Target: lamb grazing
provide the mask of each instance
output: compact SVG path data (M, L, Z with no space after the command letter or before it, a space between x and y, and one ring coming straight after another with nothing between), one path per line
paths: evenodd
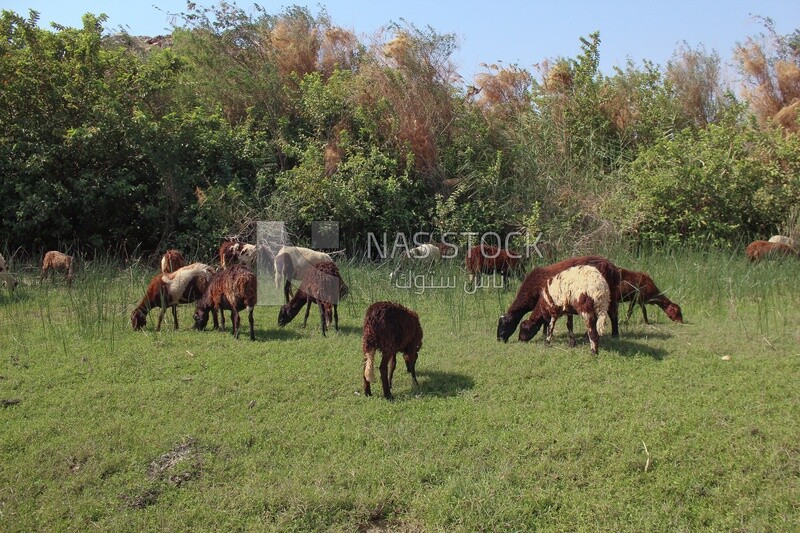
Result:
M74 278L74 262L72 257L57 251L48 251L43 258L42 273L41 272L40 282L44 280L49 272L51 273L51 281L54 281L54 275L55 271L60 271L65 272L65 279L69 288Z
M430 264L438 262L442 259L442 252L437 244L426 243L410 249L402 254L397 266L390 274L390 281L395 278L401 269L413 263L426 262Z
M166 251L161 260L161 271L165 274L174 272L187 264L185 259L181 252L175 249L171 249Z
M224 332L225 327L224 310L231 310L232 333L238 340L240 327L240 317L239 312L247 308L250 331L250 339L255 341L253 313L257 300L257 283L255 274L247 267L243 265L231 265L227 269L216 272L212 277L202 297L197 302L194 317L194 329L203 330L208 323L209 311L213 316L214 328ZM221 311L221 328L218 322L217 311Z
M386 399L393 399L391 389L396 362L397 352L402 352L407 370L411 375L414 386L418 386L415 367L419 352L422 346L423 333L417 313L399 304L387 301L378 301L369 307L364 318L362 348L364 360L363 384L365 396L371 396L371 383L375 381L374 370L375 352L379 349L382 355L380 369L383 392Z
M330 324L332 318L336 330L338 331L338 302L348 294L349 289L342 279L335 263L331 262L322 262L307 270L302 281L299 289L288 303L282 306L279 312L278 323L282 328L293 319L305 304L306 310L303 327L306 326L312 302L319 305L322 327L322 335L326 336L326 325Z
M774 243L761 240L753 242L746 247L746 254L749 260L753 262L769 257L794 256L798 256L798 252L790 246L780 243Z
M469 274L469 282L474 288L481 274L502 274L504 288L508 289L509 275L514 274L522 279L524 271L522 256L510 250L503 250L487 244L483 243L470 248L467 253L465 261L466 269Z
M608 283L598 269L592 266L582 265L569 268L556 274L544 284L538 302L529 319L525 320L520 327L519 339L524 342L534 337L543 324L546 328L546 341L548 345L552 338L556 321L563 314L580 314L586 326L593 354L597 356L600 336L604 333L604 324L611 298L611 294ZM572 348L576 345L571 320L568 320L569 343Z
M307 272L312 271L314 266L324 262L334 262L329 254L301 247L291 246L283 246L274 257L275 281L275 287L280 289L280 281L284 279L284 290L285 302L288 303L291 297L292 292L291 287L291 280L303 280Z
M548 266L536 268L528 273L521 285L513 302L505 314L501 316L498 322L497 333L497 339L506 342L513 333L525 314L531 311L536 307L545 284L556 274L574 266L587 265L595 267L603 276L607 283L611 292L611 297L608 308L608 312L612 325L612 336L618 336L618 305L620 277L618 268L607 259L600 256L582 256L564 260Z
M143 329L146 325L146 316L150 309L160 307L156 331L160 331L161 324L167 308L171 306L174 322L174 328L178 329L177 304L193 302L202 297L207 288L214 270L204 263L194 263L167 274L159 273L153 277L147 288L144 296L131 314L131 323L134 330Z
M776 243L783 244L789 246L795 250L799 249L797 241L791 237L779 235L774 235L767 241L771 243Z
M625 320L629 320L637 303L641 306L644 323L649 324L645 304L654 304L659 306L673 322L683 323L681 309L679 305L671 301L659 290L650 276L643 272L637 272L619 268L621 276L619 302L631 302Z
M5 259L0 254L0 279L2 279L8 289L13 292L18 284L17 280L13 278L8 270Z

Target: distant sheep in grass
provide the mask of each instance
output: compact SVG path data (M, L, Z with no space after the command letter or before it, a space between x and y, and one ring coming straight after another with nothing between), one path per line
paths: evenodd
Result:
M40 282L44 280L49 272L51 276L51 281L54 281L54 273L57 271L65 273L65 280L69 288L74 278L74 262L72 257L57 251L48 251L43 257L42 272L40 278Z
M224 310L231 310L232 333L238 340L240 328L240 317L239 312L247 308L251 340L255 340L253 312L257 301L257 282L255 274L247 267L243 265L231 265L226 269L216 272L212 277L202 297L197 302L194 317L194 328L202 331L208 323L209 311L213 316L213 322L214 328L224 332L225 326ZM216 315L219 310L221 326Z
M161 260L161 269L162 273L171 273L187 265L186 260L179 250L171 249L166 251Z
M333 322L335 328L338 332L338 302L348 294L349 289L342 279L337 266L332 262L322 262L307 270L301 283L300 287L289 302L282 306L279 312L278 322L279 326L284 327L297 315L305 304L306 310L303 327L306 326L312 303L318 303L320 312L323 337L326 333L326 326Z
M469 274L469 283L474 287L482 274L492 275L497 273L502 276L504 289L509 289L508 279L512 274L522 279L524 275L524 264L521 255L516 253L512 250L504 250L484 243L475 246L468 250L465 261L466 269Z
M790 247L794 249L794 250L798 250L798 245L797 241L793 238L786 236L776 235L769 238L768 242L782 244Z
M630 319L636 304L640 305L645 323L649 325L645 304L654 304L659 306L672 321L682 323L683 321L681 309L679 305L673 302L660 291L650 276L643 272L637 272L620 268L621 281L619 288L621 302L626 301L631 302L627 313L626 320Z
M387 301L379 301L371 305L366 312L363 328L362 350L364 359L363 384L365 396L371 396L371 385L375 380L374 370L375 352L379 350L382 355L380 366L381 379L384 397L393 400L391 389L396 362L397 352L402 352L407 370L411 375L414 386L418 386L415 367L419 352L422 346L423 333L417 313L399 304Z
M8 270L6 262L2 255L0 255L0 279L2 279L8 289L13 292L18 284L17 279L13 278Z
M604 332L604 324L611 299L611 293L607 282L597 268L585 265L571 267L556 274L542 287L541 295L529 319L525 320L520 327L519 340L527 341L534 337L543 324L546 329L546 341L549 345L552 338L556 321L563 314L581 314L588 332L592 353L597 356L599 345L599 338ZM575 346L575 339L572 326L572 321L568 319L569 346Z
M505 314L498 319L497 334L498 340L507 341L513 333L525 314L534 309L538 302L545 284L555 275L568 268L581 265L588 265L597 268L608 284L611 294L611 298L608 311L612 326L612 336L618 336L618 303L620 278L619 269L606 258L599 256L580 256L561 261L548 266L538 267L529 272L518 290L515 298Z
M288 303L292 294L291 280L303 280L307 272L312 271L314 266L326 262L334 262L329 254L302 247L292 246L283 246L274 257L275 283L276 289L280 288L280 281L284 280L284 290L285 302Z
M204 263L194 263L167 274L159 273L153 277L148 286L143 297L131 314L131 323L134 330L143 329L146 325L146 316L152 308L160 308L156 331L159 331L167 308L172 308L175 329L178 329L177 304L193 302L202 297L207 288L214 270Z
M768 241L758 240L760 241L755 241L748 245L746 249L746 255L751 262L759 261L759 260L770 257L793 256L798 256L798 252L790 246L785 244L768 242Z
M442 249L446 249L443 244L441 249L439 244L426 243L407 250L401 255L397 265L394 270L390 273L390 280L393 280L403 268L410 268L415 264L421 264L432 265L442 260Z

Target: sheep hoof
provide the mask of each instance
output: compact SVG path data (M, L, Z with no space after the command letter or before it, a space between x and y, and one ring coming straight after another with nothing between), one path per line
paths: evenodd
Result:
M390 393L392 392L388 392L384 394L384 395L386 399L392 401L394 400L394 396Z

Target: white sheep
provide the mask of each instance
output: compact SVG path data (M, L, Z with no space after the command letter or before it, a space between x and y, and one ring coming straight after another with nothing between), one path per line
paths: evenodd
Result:
M549 345L552 338L556 321L562 314L569 314L568 326L570 346L575 346L571 315L579 313L584 320L589 336L591 351L595 356L598 352L599 336L604 334L604 325L611 299L611 293L608 283L597 268L586 265L582 265L569 268L555 275L548 280L541 292L541 296L529 319L525 320L521 325L519 337L521 341L530 340L544 324L547 329L546 341Z
M288 303L291 297L291 280L302 280L307 272L316 265L326 262L334 262L329 254L302 247L292 246L283 246L274 257L275 279L275 287L280 289L280 282L284 279L284 288L285 302Z
M6 262L2 255L0 255L0 279L2 279L8 289L13 292L18 284L17 280L13 278L7 268Z
M412 263L427 262L427 264L432 264L441 261L442 257L442 253L440 249L436 244L426 243L410 249L402 254L397 266L390 274L390 280L394 279L402 268L408 266Z
M777 243L789 246L794 249L798 251L798 244L796 240L790 237L779 235L773 235L767 242L773 243Z

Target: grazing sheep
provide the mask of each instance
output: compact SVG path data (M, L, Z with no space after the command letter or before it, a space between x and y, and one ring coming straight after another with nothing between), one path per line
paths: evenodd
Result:
M770 238L767 242L773 243L777 243L789 246L795 250L798 250L798 244L796 240L790 237L786 236L779 235L775 235Z
M2 279L8 289L13 292L18 284L17 279L13 278L7 268L6 262L2 255L0 255L0 279Z
M165 274L174 272L187 264L185 259L181 252L175 249L171 249L166 251L161 260L161 271Z
M54 273L57 271L65 272L65 280L69 288L74 278L74 262L72 257L57 251L49 251L44 255L40 282L44 280L49 272L51 275L51 281L54 281Z
M285 302L288 303L292 295L291 280L298 280L302 281L307 272L313 270L313 266L317 265L324 262L334 262L329 254L301 247L293 246L283 246L274 257L275 281L275 287L280 289L280 281L284 279L284 290Z
M503 286L505 290L509 288L508 282L510 274L516 274L521 280L524 273L524 264L520 255L510 250L503 250L487 244L483 243L470 248L467 253L465 261L466 265L466 269L469 274L469 282L472 286L476 286L477 280L481 274L501 274L503 279Z
M746 254L749 260L753 262L769 257L782 256L798 256L798 252L790 246L785 244L768 242L768 241L759 240L753 242L746 247Z
M382 355L380 366L381 379L384 397L393 400L391 389L396 362L397 352L402 352L407 370L411 375L414 386L418 386L415 367L419 352L422 346L423 333L417 313L399 304L387 301L378 301L369 307L364 318L362 348L364 360L363 384L365 396L371 396L371 383L375 381L374 370L375 351L379 349Z
M629 320L637 303L641 306L644 323L649 324L645 304L654 304L659 306L672 321L682 323L683 321L681 309L679 305L671 301L659 290L650 276L643 272L637 272L619 268L621 279L619 290L619 302L631 302L625 320Z
M293 319L305 304L306 310L303 327L306 326L312 303L317 303L319 307L322 326L322 335L326 336L326 325L330 324L332 319L336 330L338 331L338 302L348 294L349 289L342 279L335 263L331 262L322 262L307 270L302 281L299 289L288 303L282 306L279 312L278 323L282 328Z
M580 265L561 271L548 280L542 289L540 298L530 317L521 324L519 337L520 341L527 341L534 337L543 324L546 328L546 341L548 345L552 338L556 321L562 314L580 314L586 326L593 355L597 355L599 346L599 338L604 332L604 324L611 298L611 293L607 282L602 274L594 266ZM568 320L569 345L574 348L575 342L572 324L572 320Z
M150 309L160 307L156 331L160 331L161 324L167 308L171 306L174 322L174 328L178 329L177 304L193 302L202 297L207 288L213 272L212 268L202 263L194 263L167 274L159 273L153 277L148 286L143 297L131 314L131 323L134 330L140 330L146 326L146 316Z
M407 250L401 255L397 266L390 274L390 280L393 280L398 274L401 269L408 266L412 263L426 262L432 264L441 261L443 255L438 244L426 243Z
M253 312L257 301L257 282L255 274L247 267L243 265L231 265L227 269L216 272L212 277L203 295L197 302L194 317L194 328L202 331L208 323L209 311L213 316L214 328L224 332L225 327L224 310L231 310L232 334L239 339L240 319L239 312L247 308L250 331L250 339L255 341ZM217 321L217 311L221 312L221 326Z
M618 336L618 305L620 276L618 268L607 259L600 256L582 256L568 259L548 266L536 268L528 273L521 285L514 300L505 314L501 316L498 322L497 333L497 339L506 342L513 333L525 314L531 311L536 307L542 291L547 281L560 272L575 266L586 265L595 267L602 274L608 285L611 292L611 297L608 309L608 313L612 324L612 336Z

